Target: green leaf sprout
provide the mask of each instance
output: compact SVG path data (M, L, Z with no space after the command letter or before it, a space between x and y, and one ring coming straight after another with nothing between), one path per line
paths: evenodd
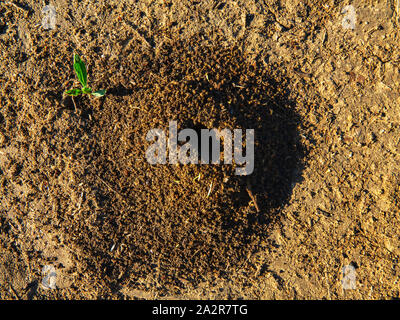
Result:
M73 66L79 81L82 87L81 89L75 89L67 90L64 92L68 95L73 96L78 96L81 94L91 94L96 97L101 97L105 95L106 94L106 90L100 90L93 92L91 88L87 86L87 70L85 64L81 59L78 54L74 54L74 62Z

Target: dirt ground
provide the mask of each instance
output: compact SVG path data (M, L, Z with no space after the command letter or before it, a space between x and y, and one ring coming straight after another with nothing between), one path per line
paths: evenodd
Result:
M298 0L182 1L168 0L104 1L66 0L48 1L12 0L0 3L0 299L396 299L400 298L400 234L399 230L400 176L399 47L400 1L340 1ZM255 171L249 177L233 175L235 165L150 165L145 159L147 130L167 127L170 120L177 120L179 128L255 128ZM73 53L79 53L88 66L89 84L96 89L107 89L106 97L66 97L64 91L78 85L72 66ZM54 29L43 28L45 5L55 6L56 18ZM56 289L46 289L45 266L52 266L56 275ZM353 272L354 286L346 288L344 268Z

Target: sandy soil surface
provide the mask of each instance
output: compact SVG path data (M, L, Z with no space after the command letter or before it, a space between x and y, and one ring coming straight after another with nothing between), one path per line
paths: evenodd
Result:
M11 0L0 3L0 299L174 299L399 299L400 214L399 144L400 140L399 47L400 1L249 0L227 1L124 0L116 1L58 0L52 1ZM169 120L176 120L181 128L255 128L255 172L247 177L235 176L230 165L151 165L145 161L146 132L154 127L167 128ZM72 65L75 52L87 63L90 85L97 89L107 89L106 97L66 97L64 91L78 85ZM42 9L50 4L56 14L53 28L45 27L49 12Z

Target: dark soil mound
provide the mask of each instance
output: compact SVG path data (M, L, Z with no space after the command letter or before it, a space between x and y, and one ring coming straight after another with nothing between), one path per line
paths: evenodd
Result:
M211 275L222 276L245 262L249 254L260 249L267 235L268 226L275 219L290 193L294 172L302 156L297 135L297 126L299 122L287 98L284 81L263 64L249 63L238 48L199 45L204 42L200 38L177 42L166 41L160 49L130 54L134 61L119 61L109 67L109 80L115 85L97 108L83 99L76 102L78 113L71 112L56 147L72 156L73 164L69 168L82 187L79 209L72 215L58 216L67 241L83 252L88 271L111 284L125 284L151 275L160 290L166 288L173 290L182 285L182 281L195 285ZM183 165L179 164L151 165L146 161L145 152L151 143L145 140L148 130L155 128L167 129L170 120L176 120L179 128L255 129L255 170L250 176L238 176L234 174L235 165ZM124 72L117 76L112 71L119 67Z

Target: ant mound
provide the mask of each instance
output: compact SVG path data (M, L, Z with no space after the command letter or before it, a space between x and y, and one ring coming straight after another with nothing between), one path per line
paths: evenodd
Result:
M119 66L109 65L111 89L98 108L81 106L85 125L81 124L71 129L80 139L74 139L75 174L85 193L80 209L72 216L62 217L61 222L66 239L78 249L85 269L100 280L117 288L123 285L147 286L141 279L146 279L148 286L170 293L182 287L193 286L216 277L230 277L240 269L247 274L255 274L255 268L247 257L265 247L268 228L279 215L279 210L289 197L295 171L303 157L297 131L299 120L288 97L284 79L260 62L249 62L238 47L226 48L216 45L200 45L200 40L195 38L178 42L167 41L158 49L144 53L137 49L129 61L119 61ZM199 134L199 162L206 150L202 145L201 129L228 129L233 133L235 129L254 129L254 170L248 175L237 175L237 169L243 166L236 163L223 163L224 139L221 144L220 164L170 163L168 155L164 164L150 164L145 155L155 140L145 139L151 129L161 129L167 140L171 122L176 122L178 132L183 129L192 129ZM244 155L249 148L243 135L242 151ZM123 74L114 76L118 66Z

